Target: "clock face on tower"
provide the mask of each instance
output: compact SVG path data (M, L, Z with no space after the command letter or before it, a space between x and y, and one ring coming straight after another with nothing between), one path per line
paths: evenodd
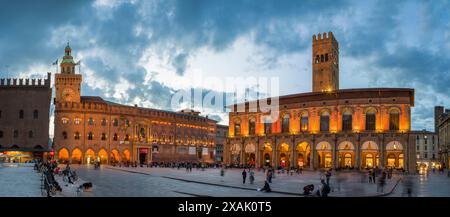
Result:
M62 97L63 101L71 101L73 98L74 93L72 89L68 88L65 88L62 93Z

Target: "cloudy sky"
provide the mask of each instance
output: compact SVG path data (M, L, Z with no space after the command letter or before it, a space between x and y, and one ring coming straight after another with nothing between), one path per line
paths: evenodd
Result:
M245 1L231 0L125 1L99 0L95 1L8 1L0 0L0 77L44 77L47 71L56 72L51 63L62 57L65 44L70 41L74 58L81 61L81 72L83 76L82 95L98 95L108 100L126 104L173 110L170 104L171 96L178 90L200 89L220 93L227 90L207 82L197 82L196 74L223 79L234 76L279 77L281 95L311 91L311 46L312 34L333 31L340 44L340 88L395 87L407 87L416 89L416 102L412 112L412 128L433 130L433 107L440 104L450 108L450 1L345 1L253 0ZM203 113L226 124L228 119L226 113L210 108L204 108ZM196 104L194 108L201 109L200 104Z

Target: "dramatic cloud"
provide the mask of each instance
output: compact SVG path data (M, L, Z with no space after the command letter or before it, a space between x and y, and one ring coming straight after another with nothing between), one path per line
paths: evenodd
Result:
M221 94L231 91L207 82L193 84L197 73L224 81L229 76L280 77L280 94L287 94L311 91L311 44L312 34L333 31L339 42L341 67L340 76L341 88L378 87L407 87L416 89L416 104L413 110L413 129L433 129L433 107L438 104L449 107L450 79L450 29L449 1L347 1L247 0L238 1L216 0L171 0L163 1L137 0L127 1L123 0L73 1L41 1L21 0L0 3L0 77L27 76L45 76L47 71L56 72L51 63L62 56L65 44L70 41L75 59L81 61L81 71L83 78L82 95L100 95L108 100L131 105L135 104L162 109L171 109L171 96L178 90L203 89L203 94L210 92ZM196 104L191 106L203 110L203 114L227 124L227 114L212 107Z

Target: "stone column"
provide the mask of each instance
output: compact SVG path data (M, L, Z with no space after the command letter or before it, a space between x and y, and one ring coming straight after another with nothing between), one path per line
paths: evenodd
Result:
M316 168L316 148L314 142L314 138L313 141L310 147L311 152L310 157L311 155L310 164L310 169L313 170Z
M355 143L356 148L355 146L355 169L356 167L359 171L361 168L361 154L360 145L360 141L358 141L356 145Z
M244 142L245 141L241 141L241 146L240 159L239 163L242 164L246 163L245 162L244 155L245 157Z
M403 152L402 150L403 156L403 164L402 166L404 169L409 171L410 170L409 165L409 143L408 143L405 145L402 144L404 148Z
M259 149L260 145L259 146L259 141L258 139L255 145L255 168L261 167L260 166L260 153Z
M277 157L278 153L277 147L278 147L276 143L275 141L274 146L272 150L272 164L275 169L278 165Z
M383 137L382 141L380 145L380 156L379 160L380 165L379 165L381 169L384 169L385 165L385 149L384 138L384 134Z
M338 162L338 158L337 149L336 145L337 145L335 141L332 146L332 168L333 170L337 168Z

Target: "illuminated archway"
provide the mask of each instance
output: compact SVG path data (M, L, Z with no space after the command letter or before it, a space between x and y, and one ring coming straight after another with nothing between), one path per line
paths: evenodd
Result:
M59 162L63 163L68 161L69 159L69 151L65 148L63 148L59 150L58 154L58 158Z
M75 148L72 152L72 156L71 161L73 163L80 164L82 160L81 161L82 157L82 153L80 149L79 148Z
M296 148L296 163L298 167L306 167L310 166L310 153L311 155L310 145L306 142L301 142L303 143L299 143Z
M261 165L266 166L272 166L272 155L273 151L272 147L270 143L265 143L263 147L260 151L261 155L259 156L263 156L260 161L261 161Z
M113 149L111 152L111 160L113 163L117 163L120 162L120 157L119 153L117 149Z
M340 168L353 168L355 162L354 157L355 153L355 149L354 144L348 141L343 141L345 142L341 142L338 146L338 154L339 160L338 164Z
M285 143L284 143L280 145L280 146L279 165L284 168L289 168L290 166L290 156L289 145Z
M379 148L376 142L372 141L367 141L362 144L361 149L361 168L372 168L379 167Z
M122 161L126 162L130 162L130 153L128 149L125 149L123 152L123 156Z
M316 149L319 162L319 168L331 168L332 166L333 159L332 158L331 151L332 151L330 143L329 143L326 141L321 141L323 142L319 142L316 146Z
M95 152L91 149L89 148L85 153L85 160L87 164L91 164L95 162L96 158L95 160Z
M245 164L251 165L255 165L256 155L256 146L254 144L250 143L251 144L246 144L245 147L244 151L245 155Z
M392 168L403 168L403 148L402 144L398 141L390 141L386 146L386 153L387 159L386 163L387 167Z
M101 163L102 164L107 164L108 162L108 154L105 149L102 148L99 152L98 154L97 161L98 159Z

